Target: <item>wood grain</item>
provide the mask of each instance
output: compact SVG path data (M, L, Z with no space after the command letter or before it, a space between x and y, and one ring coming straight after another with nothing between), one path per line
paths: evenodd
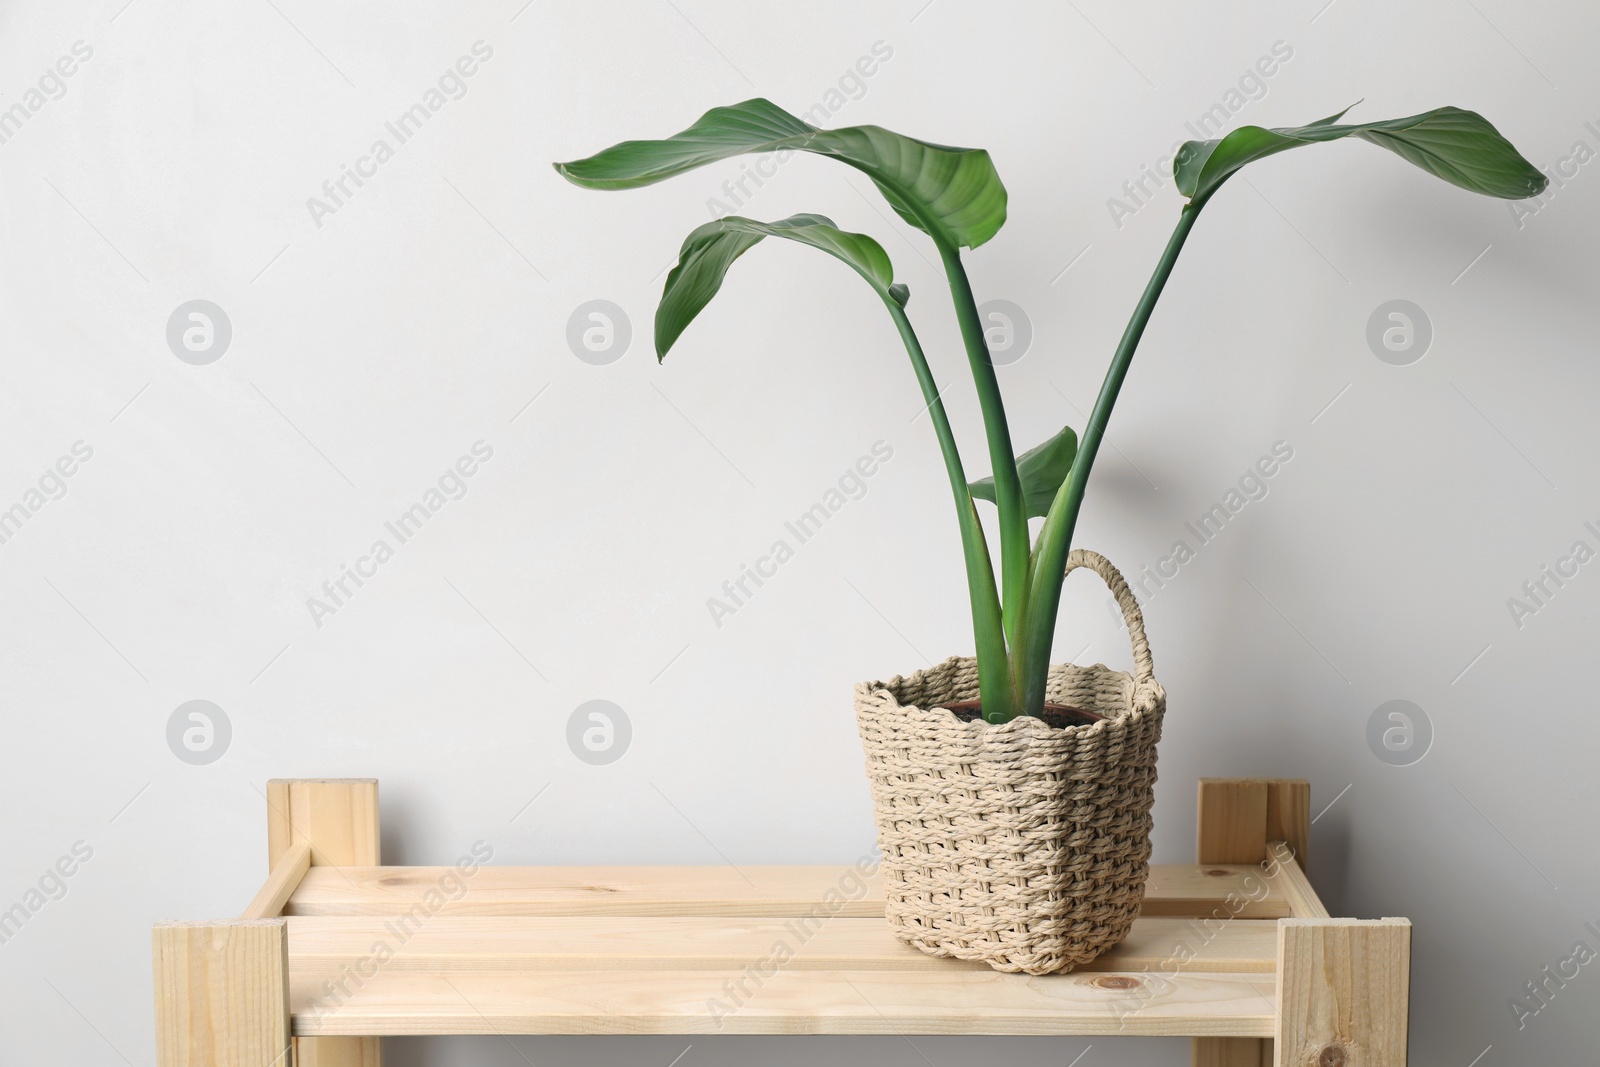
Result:
M837 904L837 915L859 918L884 915L883 885L877 876L862 880L851 867L797 867L481 867L469 875L452 875L449 867L311 867L284 909L291 916L400 915L424 903L444 885L447 890L435 913L459 916L627 915L643 916L714 915L733 917L797 917ZM1142 913L1159 916L1203 916L1242 900L1241 918L1276 918L1290 915L1287 901L1254 865L1213 864L1203 868L1192 865L1151 865Z
M1204 1038L1195 1040L1192 1061L1193 1067L1274 1067L1270 1060L1272 1042L1249 1038Z
M1200 779L1197 816L1197 862L1201 864L1256 864L1266 858L1268 791L1268 782L1258 779L1208 779Z
M342 1037L315 1038L295 1037L296 1067L382 1067L381 1054L381 1041L376 1038L360 1038Z
M1089 1035L1093 1034L1263 1036L1271 1033L1274 1020L1272 979L1266 975L1186 973L1170 983L1134 974L1074 974L1038 977L965 970L918 972L802 972L778 968L763 976L754 967L743 971L499 972L432 973L379 969L336 1003L313 1003L329 976L315 969L292 973L295 1033L303 1035L361 1034L980 1034Z
M272 869L266 881L240 917L248 919L276 917L282 915L282 909L310 866L310 846L302 841L294 844L287 850Z
M1288 919L1279 922L1277 999L1280 1009L1275 1030L1276 1067L1335 1064L1345 1067L1405 1067L1407 1056L1411 925L1408 920Z
M1269 843L1269 849L1277 865L1274 881L1278 883L1290 908L1291 916L1297 918L1329 918L1330 914L1299 866L1291 848L1283 840Z
M305 875L332 865L374 866L381 863L377 779L328 779L274 779L267 782L269 867L275 869L298 844L307 846L309 867L298 882L303 885ZM297 1062L322 1067L382 1067L381 1041L376 1037L295 1040Z
M279 919L206 922L166 922L155 924L152 933L156 1031L156 1061L159 1067L287 1067L290 1045L290 1017L285 920Z
M1268 798L1265 834L1268 841L1285 841L1291 848L1302 871L1309 870L1310 838L1310 783L1305 780L1268 780Z
M378 783L376 779L274 779L267 782L269 869L277 866L278 861L296 840L311 844L311 864L367 866L381 864L378 825Z
M1303 780L1269 779L1201 779L1198 786L1197 833L1197 858L1201 866L1220 863L1257 864L1270 858L1269 841L1285 842L1303 862L1309 846L1310 784ZM1274 1053L1271 1041L1196 1038L1192 1043L1193 1067L1256 1067L1271 1064ZM1272 878L1273 896L1295 894L1290 906L1310 912L1316 896L1302 875L1298 878Z
M988 972L982 963L937 959L898 942L882 918L836 918L809 925L796 920L691 917L435 917L412 925L378 917L289 919L292 971L360 970L382 942L384 971L488 972L509 971L735 970L774 955L775 946L785 946L786 970L863 971ZM1278 938L1275 920L1238 920L1208 925L1190 919L1140 918L1124 941L1080 971L1169 971L1181 964L1185 969L1217 973L1274 973Z

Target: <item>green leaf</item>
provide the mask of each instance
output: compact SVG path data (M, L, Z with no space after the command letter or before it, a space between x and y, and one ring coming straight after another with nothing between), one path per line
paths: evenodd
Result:
M768 236L788 239L824 251L851 266L883 297L902 307L909 296L905 286L893 283L893 268L885 250L871 237L838 229L829 218L814 214L799 214L770 224L738 216L726 216L695 229L684 242L678 263L668 275L655 319L655 341L659 360L664 357L676 340L719 290L726 273L736 259Z
M1304 127L1268 129L1257 126L1240 127L1219 139L1185 142L1174 160L1173 170L1179 192L1193 200L1205 199L1232 174L1253 161L1302 145L1353 136L1388 149L1439 178L1470 191L1507 199L1520 199L1541 194L1548 180L1483 117L1471 111L1446 107L1405 118L1358 125L1335 125L1343 112Z
M904 220L953 246L976 247L991 238L1005 222L1007 194L986 151L949 147L920 141L871 125L824 131L761 98L709 111L686 130L666 139L622 142L585 159L555 165L556 170L575 184L594 189L627 189L648 185L713 162L746 153L806 151L834 158L868 174Z
M1072 427L1064 427L1058 434L1040 445L1021 454L1016 460L1028 517L1039 517L1047 515L1058 490L1069 474L1077 452L1078 438ZM996 498L993 477L987 477L970 483L969 489L973 497L994 502Z

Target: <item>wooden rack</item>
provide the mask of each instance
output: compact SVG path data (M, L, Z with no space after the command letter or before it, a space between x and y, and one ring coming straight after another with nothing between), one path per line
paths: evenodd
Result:
M1094 963L1071 973L1039 977L997 973L980 964L930 958L895 941L883 919L882 883L850 867L481 867L470 857L456 867L380 867L376 780L316 779L269 782L269 877L240 919L158 923L153 932L158 1067L380 1067L384 1035L653 1034L1192 1035L1195 1067L1402 1067L1406 1063L1410 922L1331 918L1304 875L1310 789L1305 781L1205 779L1200 786L1198 864L1152 866L1141 916L1124 942Z

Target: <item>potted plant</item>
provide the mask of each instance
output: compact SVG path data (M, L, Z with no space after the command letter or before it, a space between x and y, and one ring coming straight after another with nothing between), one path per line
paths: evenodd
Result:
M1251 162L1301 145L1355 137L1383 147L1453 185L1512 200L1538 195L1547 179L1481 116L1452 106L1386 122L1342 125L1343 112L1299 128L1241 127L1218 139L1185 143L1172 162L1176 187L1185 198L1174 230L1123 334L1081 436L1070 427L1016 455L977 306L960 254L991 239L1005 222L1007 193L986 151L931 144L870 125L824 131L761 98L710 111L683 132L662 140L628 141L555 169L587 189L635 189L742 153L806 151L833 158L866 174L901 218L929 236L943 262L982 414L992 474L969 482L935 382L906 311L909 296L879 242L809 213L767 223L729 215L691 232L666 282L655 320L655 346L661 360L718 290L733 261L769 236L823 250L853 268L878 295L905 345L943 455L960 529L977 652L911 675L857 686L855 699L873 792L891 925L900 939L934 955L982 960L1001 970L1048 974L1089 961L1122 938L1139 910L1148 863L1152 788L1165 694L1155 678L1137 604L1120 574L1100 556L1070 547L1093 463L1130 362L1164 285L1201 211L1227 179ZM1135 673L1049 662L1065 574L1082 565L1107 581L1123 610L1134 642ZM980 498L997 506L1000 562L998 581L975 504ZM1029 518L1045 520L1030 545Z

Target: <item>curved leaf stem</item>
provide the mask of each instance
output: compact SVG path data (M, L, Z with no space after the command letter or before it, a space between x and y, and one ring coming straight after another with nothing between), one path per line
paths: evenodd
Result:
M975 638L981 700L986 716L992 708L1010 718L1015 714L1015 692L1008 659L1002 611L989 552L952 431L940 395L917 336L903 308L892 299L885 299L885 304L893 318L912 363L936 433L955 500L966 567Z
M982 412L995 487L1001 543L1002 606L1006 635L1014 647L1020 646L1019 633L1028 598L1029 543L1025 501L998 380L983 333L983 328L973 292L957 247L943 240L936 240L951 288L954 304Z
M1180 218L1120 340L1083 433L1071 471L1055 497L1040 534L1030 569L1030 594L1022 629L1022 662L1024 669L1019 713L1038 714L1043 707L1050 658L1067 557L1092 466L1112 410L1134 354L1164 286L1206 199L1199 198L1183 207Z

